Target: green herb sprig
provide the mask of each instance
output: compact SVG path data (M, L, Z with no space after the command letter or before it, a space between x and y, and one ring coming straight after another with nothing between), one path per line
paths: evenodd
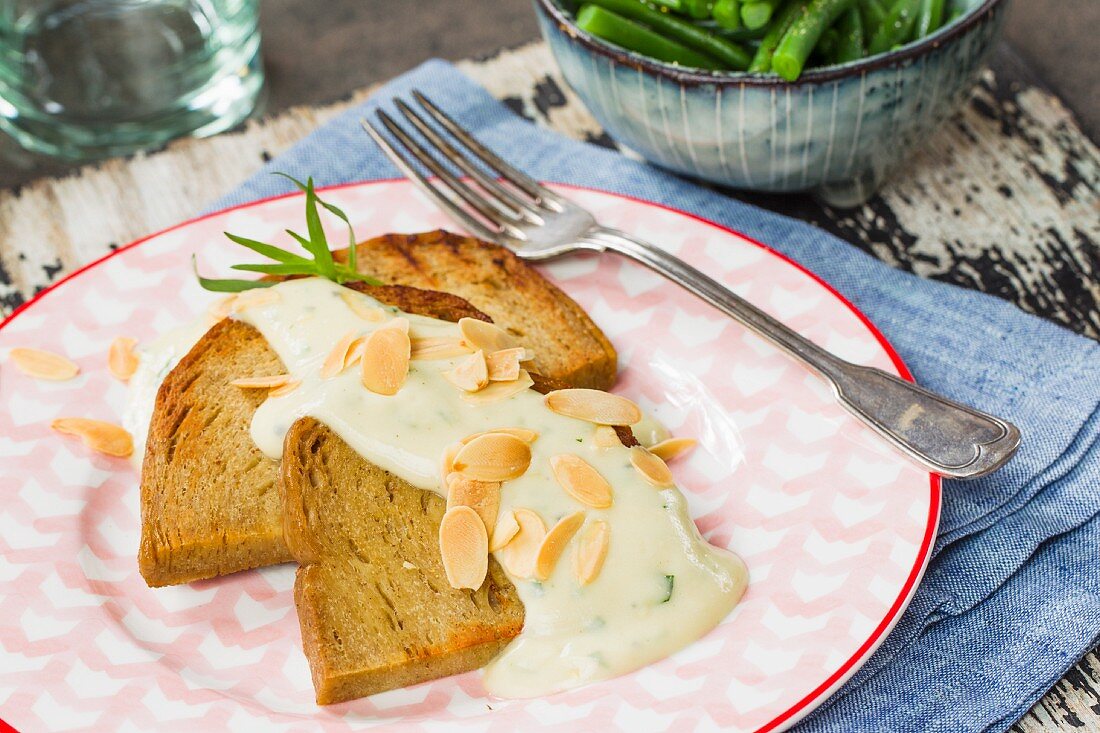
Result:
M273 245L227 232L223 232L229 240L274 261L270 263L232 265L231 269L269 275L292 276L299 275L324 277L339 284L351 281L361 281L378 286L381 282L358 271L357 266L356 239L350 220L341 209L317 196L312 176L304 183L286 173L274 173L288 179L305 194L307 237L289 229L285 230L311 256L305 257ZM321 222L318 204L343 221L348 229L348 255L346 263L337 262L333 257ZM211 292L240 292L252 289L270 287L278 282L272 280L216 279L202 277L198 272L196 259L193 255L192 264L200 286Z

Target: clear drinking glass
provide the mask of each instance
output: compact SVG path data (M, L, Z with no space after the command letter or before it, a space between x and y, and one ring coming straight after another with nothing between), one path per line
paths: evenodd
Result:
M157 145L184 134L209 135L234 126L252 112L264 81L259 57L258 0L0 0L0 127L28 149L58 157L80 160L122 154Z

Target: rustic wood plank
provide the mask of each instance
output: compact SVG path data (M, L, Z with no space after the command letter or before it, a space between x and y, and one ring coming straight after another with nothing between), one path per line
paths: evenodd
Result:
M969 106L915 160L904 177L890 183L875 200L855 211L828 210L805 197L736 196L806 219L840 235L899 268L989 292L1095 338L1100 335L1100 155L1056 98L1038 89L1004 84L987 72ZM87 168L69 177L39 181L16 191L0 192L0 317L67 272L127 241L186 219L336 113L365 96L366 89L343 103L320 108L296 108L269 120L251 123L242 131L206 140L177 142L161 152ZM517 112L575 138L614 146L558 77L545 46L536 43L461 67ZM1018 733L1082 730L1100 733L1100 658L1093 651L1078 664L1012 729Z

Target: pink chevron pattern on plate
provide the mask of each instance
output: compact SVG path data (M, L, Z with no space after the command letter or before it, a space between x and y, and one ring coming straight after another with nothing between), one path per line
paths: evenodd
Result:
M212 297L198 288L189 270L193 252L206 272L222 272L242 255L221 236L227 230L266 240L284 240L283 228L302 226L301 197L269 200L190 222L124 249L51 290L0 329L0 614L0 717L20 730L157 731L348 731L400 724L401 730L782 730L809 712L856 670L898 619L923 571L939 517L938 483L900 459L835 404L824 386L760 339L661 278L614 256L579 256L548 265L542 270L589 311L620 349L623 375L617 390L641 402L680 435L697 437L702 447L673 467L703 534L743 555L753 578L744 602L712 633L676 655L631 675L539 700L487 699L476 672L326 708L316 707L291 596L294 567L273 567L183 587L148 590L136 569L139 516L137 474L128 462L89 453L78 441L50 432L49 422L60 415L118 420L127 389L106 371L107 346L119 334L145 340L202 312ZM905 368L858 313L813 277L776 254L730 231L675 211L601 192L565 188L603 221L657 242L716 277L815 340L848 358L896 372ZM360 236L443 227L449 224L402 180L336 187L327 195L351 215ZM65 353L82 367L79 377L67 382L37 382L15 371L6 355L17 345Z

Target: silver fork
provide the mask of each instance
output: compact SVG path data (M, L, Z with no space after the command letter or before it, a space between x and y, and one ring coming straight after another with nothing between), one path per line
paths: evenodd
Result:
M935 473L953 478L974 478L995 471L1015 453L1020 441L1020 431L1007 421L950 400L880 370L847 362L818 346L754 306L702 272L665 251L626 232L601 226L589 212L519 171L484 146L421 93L414 91L413 96L437 127L399 98L394 101L402 115L429 145L418 141L383 111L377 111L378 120L399 144L392 143L375 124L362 120L365 129L399 169L428 196L472 234L507 247L522 259L541 261L579 251L611 251L632 259L682 286L768 340L828 382L842 405L916 463ZM430 171L434 179L420 173L413 159ZM468 180L456 175L443 161L465 174Z

